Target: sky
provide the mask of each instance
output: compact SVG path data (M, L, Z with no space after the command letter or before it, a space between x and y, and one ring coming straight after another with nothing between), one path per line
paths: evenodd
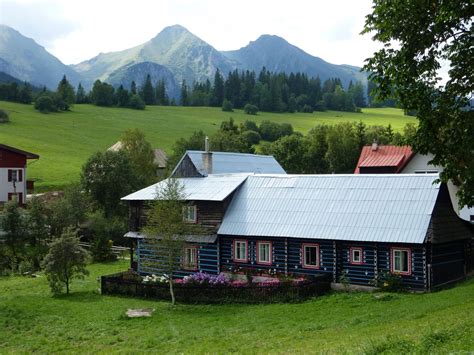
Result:
M360 35L367 14L371 12L372 0L259 0L241 0L237 1L215 0L12 0L0 0L0 22L16 29L24 35L33 39L66 64L74 64L91 58L102 52L118 51L144 43L155 36L166 26L180 24L218 50L228 50L239 49L263 34L278 35L310 54L335 64L348 64L360 66L380 46L367 35Z

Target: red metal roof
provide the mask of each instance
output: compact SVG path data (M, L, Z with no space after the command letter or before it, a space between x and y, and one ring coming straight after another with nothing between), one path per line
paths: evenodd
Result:
M404 146L378 145L376 151L370 146L364 146L362 150L354 173L359 175L361 167L365 168L376 167L396 167L395 173L399 173L406 165L410 161L414 154L410 146Z

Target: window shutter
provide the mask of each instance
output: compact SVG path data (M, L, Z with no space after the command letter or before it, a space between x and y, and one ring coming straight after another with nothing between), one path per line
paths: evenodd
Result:
M12 170L9 169L8 172L8 181L11 182L12 180Z
M18 170L18 181L21 182L23 181L23 170Z

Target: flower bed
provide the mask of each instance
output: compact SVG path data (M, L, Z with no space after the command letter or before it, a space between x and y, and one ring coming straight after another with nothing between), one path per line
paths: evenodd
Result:
M205 304L240 303L264 303L297 302L326 293L330 288L330 278L326 275L319 275L309 279L298 278L284 281L277 279L251 283L240 280L231 280L223 274L217 275L211 275L203 273L198 273L174 281L174 288L176 300L182 303ZM112 275L102 276L101 281L102 294L117 295L125 295L166 300L170 299L168 280L167 276L142 276L128 272Z

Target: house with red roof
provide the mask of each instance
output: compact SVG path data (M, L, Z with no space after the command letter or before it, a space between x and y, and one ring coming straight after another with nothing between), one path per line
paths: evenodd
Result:
M443 167L431 165L430 162L433 158L432 154L425 155L413 152L410 146L379 145L375 142L370 146L364 146L362 150L356 167L354 173L357 174L424 174L439 173L443 171ZM474 208L463 207L459 207L457 192L459 187L449 181L447 185L453 208L460 217L465 220L474 223Z
M393 173L401 173L410 161L415 155L410 146L379 145L375 142L370 146L364 146L362 150L356 167L354 173L357 174L370 174Z
M18 201L20 205L26 204L26 195L28 191L33 189L33 180L27 180L27 160L32 159L39 159L39 155L16 148L2 144L0 144L0 204L13 200Z

